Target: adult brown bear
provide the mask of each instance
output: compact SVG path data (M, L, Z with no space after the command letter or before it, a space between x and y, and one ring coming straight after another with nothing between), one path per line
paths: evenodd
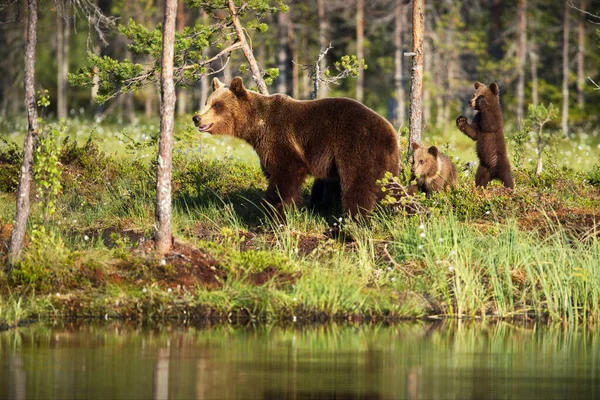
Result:
M493 179L499 179L507 188L513 188L514 184L510 164L507 153L503 130L502 114L499 102L499 89L496 83L492 83L489 87L477 81L474 86L476 90L469 104L476 112L471 124L464 116L459 116L456 121L457 128L476 142L476 150L480 163L476 173L475 181L476 185L485 187Z
M267 201L278 209L283 205L295 202L299 196L303 182L309 174L324 182L335 182L339 180L343 210L353 216L371 211L382 193L377 182L388 171L397 176L399 172L399 152L395 130L387 120L360 103L347 98L331 98L315 100L299 101L281 94L267 96L246 90L241 77L235 77L228 88L217 79L213 79L213 91L204 108L193 120L198 129L216 135L230 135L243 139L255 149L265 170L269 182L266 194ZM324 196L322 188L317 187L313 192L313 197ZM318 197L311 202L319 202Z

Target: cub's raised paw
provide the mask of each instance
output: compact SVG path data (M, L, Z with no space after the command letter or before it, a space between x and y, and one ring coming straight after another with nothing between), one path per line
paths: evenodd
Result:
M467 127L468 123L468 122L467 118L463 116L459 116L456 120L456 125L462 132Z

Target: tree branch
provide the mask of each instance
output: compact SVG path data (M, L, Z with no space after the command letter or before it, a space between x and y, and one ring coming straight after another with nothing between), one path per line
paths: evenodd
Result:
M600 90L600 86L590 77L588 75L588 80L590 80L595 87L594 90Z
M263 78L263 75L259 66L248 43L242 26L239 19L239 15L237 11L233 0L228 0L228 7L235 31L237 35L243 52L249 64L250 71L252 72L253 78L261 94L265 95L269 94L267 86ZM244 9L247 3L245 3L239 9Z

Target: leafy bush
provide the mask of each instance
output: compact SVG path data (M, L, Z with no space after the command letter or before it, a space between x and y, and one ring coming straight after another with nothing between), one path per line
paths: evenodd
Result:
M597 163L588 174L587 177L588 182L595 187L600 188L600 163Z
M10 193L16 191L18 185L20 166L22 162L22 151L15 142L0 137L0 192L5 192Z

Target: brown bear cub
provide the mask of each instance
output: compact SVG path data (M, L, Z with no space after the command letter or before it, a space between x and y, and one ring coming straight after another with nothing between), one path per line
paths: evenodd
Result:
M493 179L498 179L508 188L514 187L510 164L508 159L503 131L502 114L499 101L499 89L496 83L492 83L489 87L477 81L474 86L476 90L474 95L469 104L476 112L471 124L464 116L459 116L456 121L457 128L476 142L476 150L480 163L476 173L475 182L477 186L485 187Z
M355 216L372 210L383 194L377 182L388 171L397 177L400 164L397 140L395 130L387 120L360 103L347 98L330 98L315 100L299 101L281 94L267 96L246 90L241 77L235 77L227 87L217 79L213 80L213 92L208 99L205 107L193 120L198 129L216 135L230 135L243 139L253 147L259 157L269 182L265 199L280 211L282 205L294 203L299 197L303 183L309 174L315 177L317 184L313 190L311 203L318 203L328 196L327 185L339 185L343 211Z
M437 147L434 146L427 148L421 146L414 141L411 146L413 150L413 162L411 170L412 180L416 179L418 184L409 186L408 193L413 195L420 191L425 193L429 197L433 192L443 190L456 184L457 180L457 170L450 158L438 151Z

